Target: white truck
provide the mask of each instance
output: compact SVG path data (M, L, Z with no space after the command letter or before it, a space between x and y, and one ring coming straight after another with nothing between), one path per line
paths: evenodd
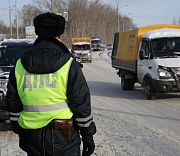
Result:
M123 90L130 90L134 89L134 83L140 83L143 87L147 97L147 99L151 100L156 98L157 93L180 91L180 25L174 25L167 24L163 25L154 25L150 26L142 27L138 29L124 32L119 32L115 34L113 49L111 58L112 60L112 67L118 70L117 74L121 77L121 85Z
M78 57L83 61L87 61L91 63L92 61L91 45L91 38L72 38L72 50L71 50L73 55L75 56L73 57Z

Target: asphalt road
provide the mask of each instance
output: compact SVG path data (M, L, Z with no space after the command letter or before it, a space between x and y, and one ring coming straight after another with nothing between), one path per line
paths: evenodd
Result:
M147 156L180 156L180 93L163 94L159 94L156 100L147 100L142 88L139 84L135 84L135 89L131 91L124 91L121 89L120 80L115 69L111 65L111 61L109 56L109 52L105 51L106 52L93 52L93 62L84 64L83 70L91 92L92 111L97 127L97 132L95 136L96 147L95 154L98 155L112 155L123 156L125 155L138 156L142 155Z
M135 84L135 89L131 91L122 91L120 84L120 79L117 75L117 71L111 66L111 62L108 51L102 52L92 52L92 63L84 63L83 71L91 92L92 112L97 128L97 132L94 136L96 147L94 154L94 156L180 156L180 93L163 94L159 94L156 100L147 100L144 92L139 84ZM18 148L18 137L10 131L4 131L4 124L0 124L0 150L1 156L24 156L27 155Z

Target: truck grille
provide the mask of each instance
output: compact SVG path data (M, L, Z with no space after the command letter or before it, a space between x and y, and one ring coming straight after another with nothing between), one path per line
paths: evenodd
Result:
M79 57L87 57L89 55L87 54L78 54Z
M98 45L93 45L93 46L96 50L98 47Z
M176 74L179 78L180 76L180 68L171 68L171 69L175 75Z
M176 67L178 68L171 68L172 71L174 75L174 77L176 81L175 89L176 87L179 92L180 90L180 68Z

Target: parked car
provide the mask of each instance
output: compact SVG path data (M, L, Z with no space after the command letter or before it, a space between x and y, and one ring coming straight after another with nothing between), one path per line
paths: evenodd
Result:
M107 44L107 50L113 50L113 44Z
M32 49L34 41L33 39L2 39L4 40L0 41L0 122L3 122L9 119L8 112L7 114L6 108L6 104L5 99L7 90L7 86L9 78L9 75L10 71L14 65L15 65L17 60L20 58L23 53Z

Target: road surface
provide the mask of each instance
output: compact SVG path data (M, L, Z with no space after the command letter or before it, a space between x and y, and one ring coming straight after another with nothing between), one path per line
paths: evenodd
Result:
M135 84L135 89L131 91L122 91L120 84L120 79L117 74L117 71L111 66L111 62L108 52L94 52L92 64L84 64L84 68L83 70L90 88L92 96L92 108L94 117L97 127L97 134L95 135L96 149L95 154L98 155L126 156L124 155L138 156L142 155L147 156L180 156L180 93L160 94L157 96L157 100L147 100L144 92L139 84Z
M159 94L156 100L147 100L144 92L139 84L135 84L135 89L130 91L122 91L120 84L120 79L117 75L117 71L111 66L110 53L111 52L106 51L102 52L93 52L92 57L92 63L84 63L83 71L90 89L91 93L92 112L97 128L97 132L94 137L96 145L94 156L180 156L180 93L163 94ZM23 156L27 155L18 147L18 137L10 131L0 131L0 140L1 156Z

